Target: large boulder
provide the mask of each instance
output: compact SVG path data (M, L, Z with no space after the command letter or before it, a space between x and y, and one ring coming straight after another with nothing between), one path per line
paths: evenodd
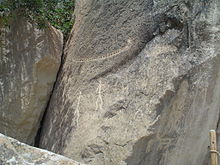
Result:
M123 0L114 1L104 0L100 1L94 0L89 1L79 0L76 7L74 28L65 50L65 62L61 71L51 100L41 136L40 147L59 153L79 161L83 161L92 165L196 165L205 164L208 159L209 129L216 129L219 118L220 96L220 1L216 0L203 1L199 0L131 0L127 1Z
M12 138L10 138L2 134L0 134L0 164L3 165L83 165L79 163L69 159L60 155L55 154L51 152L33 147L27 145L16 140Z
M63 42L63 38L62 33L50 26L48 28L40 30L37 26L28 22L21 18L17 18L9 27L1 28L0 55L0 132L20 140L29 144L33 143L38 129L40 121L48 102L53 85L56 79L56 77L61 61Z

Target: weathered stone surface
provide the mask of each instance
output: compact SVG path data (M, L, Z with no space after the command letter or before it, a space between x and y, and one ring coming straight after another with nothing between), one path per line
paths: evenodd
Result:
M47 149L64 155L79 161L83 161L92 165L202 165L207 163L209 139L209 129L215 129L219 120L220 94L220 1L216 0L205 1L197 0L132 0L126 1L122 0L114 1L103 0L99 1L94 0L88 1L78 0L76 10L76 21L72 35L66 47L66 59L53 94L43 128L40 146Z
M40 119L46 107L60 64L63 44L63 38L61 33L52 27L42 30L37 29L35 26L25 21L21 18L18 18L10 27L10 29L1 29L0 58L0 132L26 143L33 143L36 134L39 126Z
M7 137L2 134L0 134L0 164L3 165L81 165L83 164L74 161L63 156L55 154L51 152L33 147L30 146L20 142L12 138Z

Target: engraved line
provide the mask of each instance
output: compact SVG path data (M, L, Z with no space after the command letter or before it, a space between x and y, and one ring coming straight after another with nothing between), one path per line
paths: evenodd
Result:
M99 84L97 89L98 97L96 101L96 112L98 109L102 110L103 105L102 92L102 83L100 79Z
M74 113L74 117L76 117L76 125L78 125L79 119L79 107L81 99L81 94L82 94L80 90L77 103L76 109Z
M81 59L77 60L71 60L74 62L84 62L97 61L102 60L113 57L129 49L131 45L131 41L129 38L127 42L128 44L126 46L121 49L119 49L112 53L105 55L104 55L100 57L92 59L94 58L87 58L83 59L79 60Z

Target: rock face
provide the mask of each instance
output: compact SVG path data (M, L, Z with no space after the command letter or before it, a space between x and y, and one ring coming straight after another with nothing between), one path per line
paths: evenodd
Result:
M94 0L88 1L78 0L76 10L76 21L72 33L65 50L65 62L61 72L51 100L41 136L40 147L59 153L79 161L94 165L205 165L208 159L209 129L216 129L219 118L220 96L220 0L202 0L137 0L99 1Z
M39 30L33 25L25 21L21 18L18 18L10 27L10 29L1 29L0 58L0 132L24 142L31 144L33 141L38 129L40 120L44 111L50 96L51 91L60 65L62 52L63 40L62 33L51 27L44 30Z
M33 147L29 146L14 139L7 137L2 134L0 134L0 164L3 165L83 165L79 163L69 159L60 155L55 154L51 152Z

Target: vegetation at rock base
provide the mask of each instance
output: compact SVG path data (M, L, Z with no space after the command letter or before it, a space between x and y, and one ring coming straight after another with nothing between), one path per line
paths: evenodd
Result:
M1 27L9 24L9 22L16 18L17 15L20 15L26 17L29 21L34 22L36 22L39 28L43 28L46 27L48 22L55 27L63 32L64 36L66 36L70 31L72 27L74 20L73 22L72 16L74 8L74 0L4 0L0 0L0 25Z

